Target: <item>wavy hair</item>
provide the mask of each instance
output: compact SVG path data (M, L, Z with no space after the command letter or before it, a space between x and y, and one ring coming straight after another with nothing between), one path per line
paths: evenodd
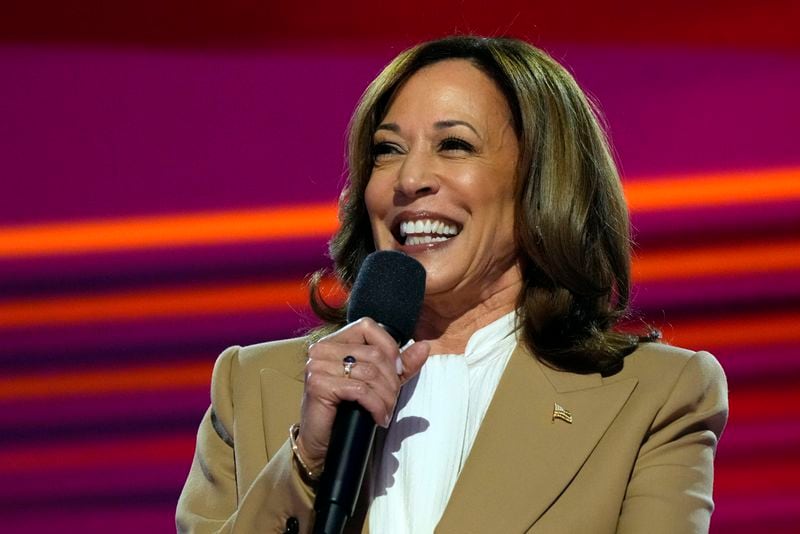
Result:
M628 213L618 172L597 109L562 65L532 45L518 39L456 36L423 43L401 53L379 74L362 95L351 120L348 138L348 179L340 201L340 228L330 240L330 251L340 283L349 291L364 258L375 249L365 201L365 190L372 171L372 137L398 89L418 70L442 60L466 59L494 80L508 101L520 150L516 188L516 236L524 285L519 297L517 319L523 341L541 361L553 367L575 372L612 374L621 368L624 356L634 350L639 342L654 339L654 335L642 337L618 331L617 324L627 312L630 290L630 265L631 245ZM318 286L324 271L311 275L311 307L325 323L312 336L329 332L345 324L346 306L329 306L322 297Z

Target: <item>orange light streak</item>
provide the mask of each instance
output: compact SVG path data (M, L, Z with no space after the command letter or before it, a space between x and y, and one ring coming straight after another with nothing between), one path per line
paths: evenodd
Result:
M112 369L97 369L46 374L30 373L0 378L0 401L21 400L144 391L174 390L197 387L207 388L210 382L211 366L209 362L188 362L165 365L146 365ZM800 312L752 315L710 320L706 319L672 323L664 327L665 337L669 342L679 346L708 349L714 351L725 347L739 345L755 345L767 347L771 344L800 341ZM751 406L760 402L757 397L739 392L743 405ZM777 398L786 394L782 389L769 392ZM744 407L739 415L745 419L749 416ZM800 404L793 402L791 410L796 411Z
M800 473L800 462L795 458L757 458L739 462L719 465L715 466L714 479L714 485L715 499L736 495L750 496L756 502L765 496L791 494L797 491L797 480Z
M49 223L0 227L0 260L43 256L115 252L155 248L218 245L330 236L338 226L336 202L255 209L132 217L102 220ZM731 205L771 201L800 200L800 168L783 169L711 174L700 174L626 181L624 187L632 213L720 205Z
M22 226L0 227L0 259L20 258L47 255L109 252L167 247L200 246L330 236L338 226L336 205L331 203L282 207L273 207L261 209L147 216L102 220L34 224Z
M196 387L207 388L209 384L213 365L209 362L193 363L164 364L119 368L111 370L96 369L80 371L71 371L53 374L35 373L0 378L0 401L85 395L93 395L131 391L141 392L148 391L175 390Z
M710 246L694 249L662 250L649 250L634 258L632 267L633 281L646 282L660 280L681 279L694 277L780 271L800 268L800 240L771 243L749 243L721 246Z
M797 394L796 381L783 384L761 384L757 387L744 389L740 387L731 392L731 407L729 424L739 425L744 424L755 424L772 421L800 420L800 395Z
M672 321L662 328L666 340L675 345L697 349L713 349L743 345L766 345L800 341L800 312L788 312L786 313L765 313L741 315L716 319L681 321Z
M131 320L149 318L218 314L234 312L284 310L288 307L305 307L307 303L307 292L304 282L300 279L291 281L275 281L182 288L147 289L130 292L51 297L24 298L0 301L0 329L42 325ZM697 277L783 271L800 268L800 241L778 243L752 244L684 250L652 251L635 258L633 265L633 279L638 282L649 282ZM332 293L332 299L340 298L340 294L329 281L327 291Z
M0 329L33 326L133 320L183 316L194 316L252 311L285 310L290 307L306 307L308 302L308 291L304 281L299 280L259 282L183 288L149 289L130 292L69 296L28 298L0 301ZM341 298L342 294L332 281L326 281L322 287L323 294L333 302Z
M632 211L636 212L742 204L761 202L795 200L800 199L800 168L785 168L723 173L700 173L692 175L627 181L624 185L626 197Z
M33 445L26 444L22 447L0 449L0 473L9 474L32 472L56 472L90 468L141 465L148 466L156 464L160 465L186 462L186 458L191 458L195 443L195 435L188 433L176 434L141 437L130 437L121 439L71 442L59 442L55 444Z
M290 306L304 306L307 302L306 293L300 281L239 284L205 287L155 290L151 289L127 293L22 299L0 302L0 328L53 324L67 324L100 321L115 321L174 316L186 316L243 311L285 309Z

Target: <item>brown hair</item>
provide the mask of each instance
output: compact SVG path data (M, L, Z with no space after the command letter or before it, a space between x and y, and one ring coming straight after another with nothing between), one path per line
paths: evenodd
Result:
M341 226L330 242L330 253L335 265L335 271L345 288L349 290L366 255L375 250L364 195L372 169L372 136L384 116L394 94L407 79L423 67L447 59L467 59L496 82L509 103L520 150L516 196L516 233L523 276L523 288L518 301L518 323L524 341L538 358L551 366L572 371L613 373L621 368L623 357L635 349L641 338L617 331L614 327L627 310L630 287L630 240L628 215L619 176L597 111L569 73L546 53L518 39L456 36L424 43L399 54L366 89L351 119L348 141L348 180L340 205ZM320 271L311 277L311 306L326 324L311 335L326 333L344 324L346 306L329 307L319 294Z

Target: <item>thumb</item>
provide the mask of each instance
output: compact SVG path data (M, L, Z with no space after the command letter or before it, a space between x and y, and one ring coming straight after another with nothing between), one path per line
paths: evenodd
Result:
M430 352L430 346L428 342L424 341L418 341L409 346L400 354L399 358L402 365L403 371L400 375L401 381L405 382L417 374L429 356Z

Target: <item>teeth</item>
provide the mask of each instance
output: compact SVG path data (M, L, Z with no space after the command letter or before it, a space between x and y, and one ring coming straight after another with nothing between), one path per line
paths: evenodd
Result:
M448 237L440 236L433 237L430 235L415 236L407 237L405 244L408 245L413 245L426 244L428 243L445 241L449 239Z
M428 220L405 221L400 224L400 236L405 237L411 234L420 234L444 236L453 236L458 233L455 225L449 225L442 221L426 219Z

